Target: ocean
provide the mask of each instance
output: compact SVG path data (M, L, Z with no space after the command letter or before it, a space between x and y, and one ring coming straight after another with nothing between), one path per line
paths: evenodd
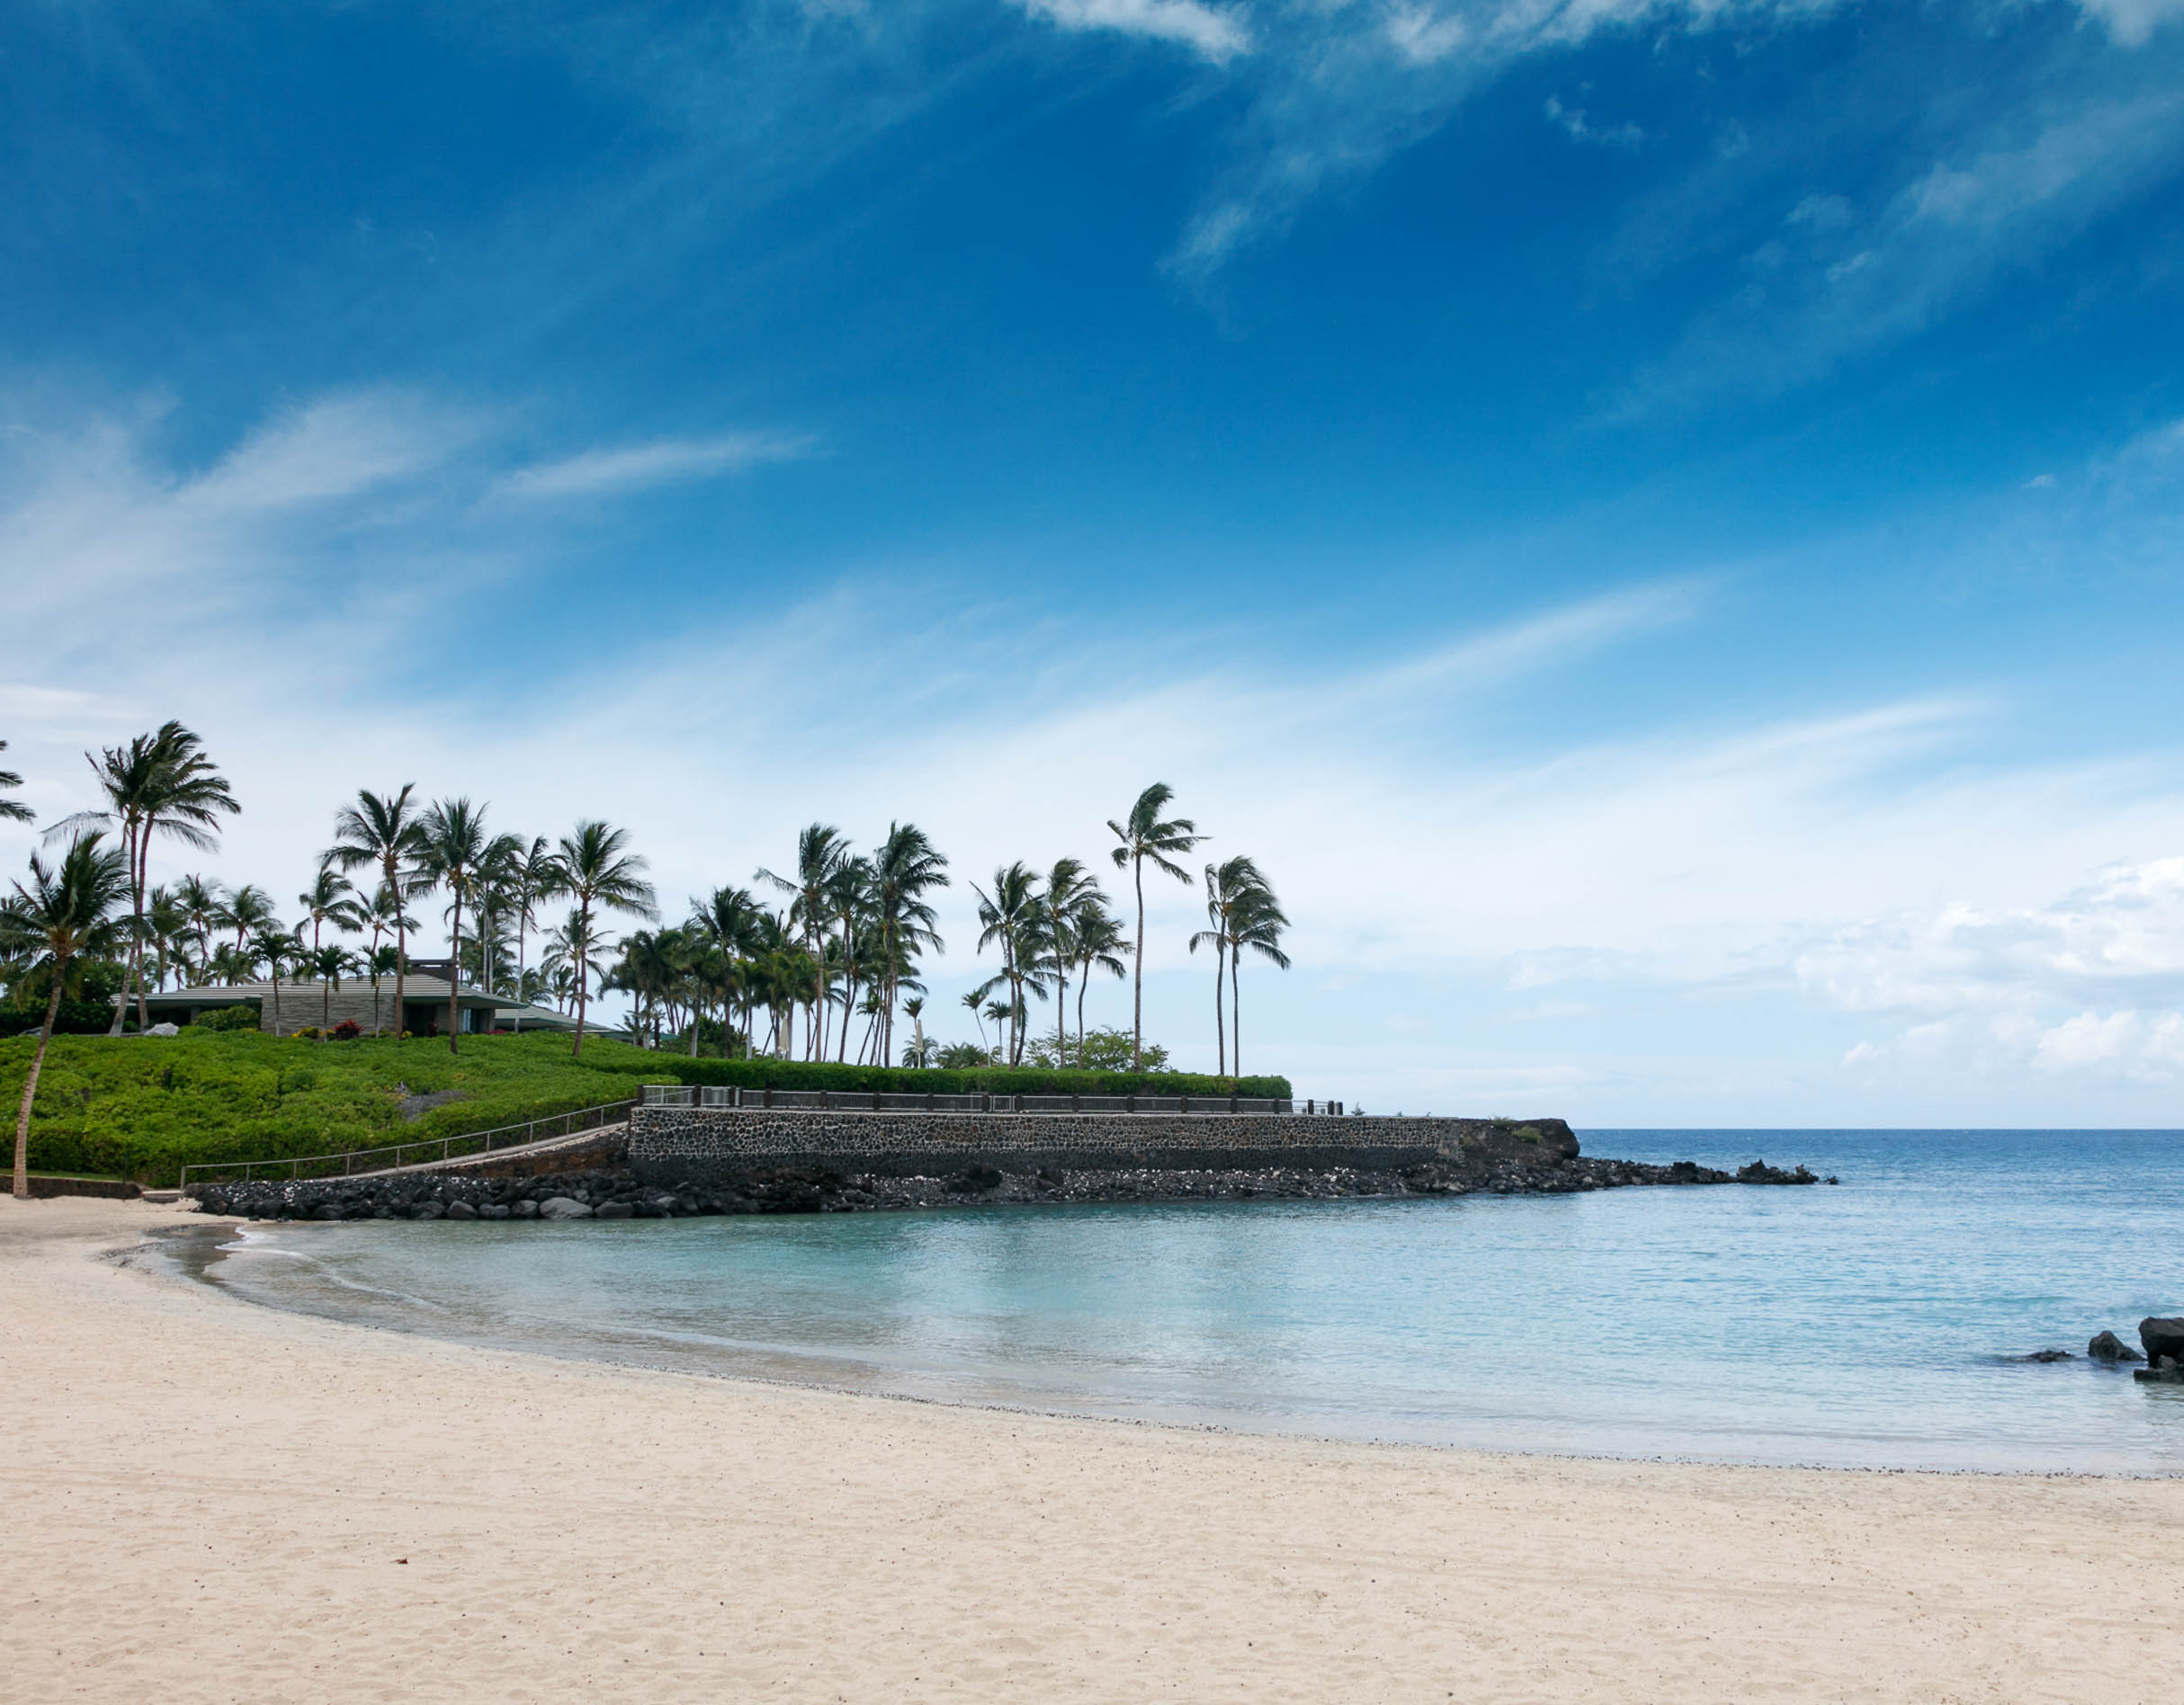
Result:
M2184 1313L2184 1131L1582 1130L1586 1153L1732 1167L1756 1156L1839 1176L1839 1186L1630 1188L1568 1196L955 1210L936 1212L597 1222L252 1224L215 1251L203 1236L178 1239L172 1258L192 1276L258 1303L480 1343L884 1394L1183 1424L1523 1451L1904 1469L2184 1473L2184 1386L2145 1384L2083 1359L2087 1338L2108 1326L2133 1343L2142 1315ZM2060 1363L2020 1359L2050 1347L2076 1352Z

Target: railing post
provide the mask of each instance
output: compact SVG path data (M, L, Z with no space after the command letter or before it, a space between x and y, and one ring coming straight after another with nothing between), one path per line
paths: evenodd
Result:
M1230 1099L1229 1111L1232 1114L1236 1113L1240 1111L1238 1096L1232 1094Z
M877 1112L882 1111L882 1092L875 1090L872 1094L872 1111Z

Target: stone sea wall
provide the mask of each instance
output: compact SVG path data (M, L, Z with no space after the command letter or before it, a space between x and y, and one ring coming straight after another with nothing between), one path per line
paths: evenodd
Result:
M1213 1113L1096 1114L981 1112L946 1113L642 1107L631 1110L627 1165L647 1182L725 1181L764 1169L802 1168L884 1177L945 1176L985 1169L1005 1173L1292 1170L1399 1172L1499 1155L1548 1165L1577 1157L1580 1146L1565 1122L1558 1119L1493 1120Z

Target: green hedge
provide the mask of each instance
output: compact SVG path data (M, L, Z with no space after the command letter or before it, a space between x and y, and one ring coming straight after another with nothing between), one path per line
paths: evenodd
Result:
M102 1003L63 1000L56 1018L56 1034L105 1034L111 1028L113 1013L112 1006ZM44 1011L42 1004L34 1010L0 1008L0 1039L27 1034L34 1038L44 1023Z
M1219 1077L1181 1073L1117 1073L995 1067L958 1070L893 1068L761 1059L694 1058L667 1050L649 1051L622 1046L600 1062L605 1069L634 1072L647 1081L752 1088L900 1093L1116 1095L1144 1094L1283 1098L1292 1094L1288 1079L1277 1076ZM586 1060L590 1063L594 1043L586 1039Z
M566 1033L463 1038L460 1055L451 1057L444 1038L315 1042L252 1031L221 1033L190 1025L175 1038L56 1036L40 1081L31 1129L31 1163L38 1171L126 1175L147 1183L173 1183L183 1164L277 1158L353 1150L475 1130L633 1097L644 1081L906 1093L1288 1094L1286 1080L992 1069L925 1072L769 1061L695 1059L587 1037L581 1058L572 1059ZM35 1035L0 1040L0 1106L16 1107L36 1040ZM457 1098L408 1120L402 1113L404 1096L453 1092Z

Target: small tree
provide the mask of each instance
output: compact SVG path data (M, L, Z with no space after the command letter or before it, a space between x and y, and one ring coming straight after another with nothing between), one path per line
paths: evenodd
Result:
M52 982L45 1015L19 1108L13 1157L13 1194L20 1200L28 1196L28 1137L37 1086L71 969L85 957L110 954L119 944L123 932L115 914L130 894L130 862L120 849L105 849L102 834L77 834L56 867L49 869L34 852L31 858L29 883L15 882L12 896L0 904L0 951L49 971Z

